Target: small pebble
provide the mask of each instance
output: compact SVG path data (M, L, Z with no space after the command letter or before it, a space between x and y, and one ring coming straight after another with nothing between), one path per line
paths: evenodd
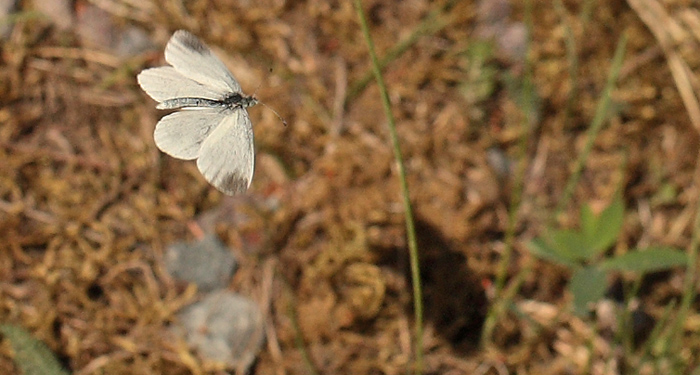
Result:
M9 16L17 11L17 0L0 0L0 19L4 19L6 20ZM8 38L12 28L12 24L8 23L3 23L0 27L0 36L3 40Z
M205 292L223 288L227 286L237 266L237 262L230 249L221 242L216 235L207 235L200 240L190 243L181 242L171 245L167 250L165 256L165 266L171 276L178 280L196 284L199 290Z
M217 291L209 294L200 301L185 308L179 315L186 341L192 346L206 359L224 363L230 368L235 369L237 374L245 374L252 364L262 347L265 338L262 314L257 304L253 301L238 294L227 291Z
M148 34L141 28L134 26L119 26L114 20L112 15L106 11L98 7L91 4L85 4L80 6L77 15L76 31L83 45L88 47L110 52L119 57L126 58L132 57L154 48L154 44L150 39Z

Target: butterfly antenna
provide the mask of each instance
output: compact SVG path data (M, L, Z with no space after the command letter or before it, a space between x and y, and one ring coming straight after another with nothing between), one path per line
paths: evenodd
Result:
M282 122L285 127L288 125L286 120L276 111L271 107L267 105L263 102L257 101L261 104L272 111Z
M259 101L257 102L261 104L272 111L282 122L285 127L288 125L287 121L276 111L271 107L265 104L264 102ZM263 82L261 82L255 90L252 96L254 99L258 90L262 85ZM272 68L269 68L269 71L272 72Z
M250 96L255 97L256 97L256 94L258 90L262 86L263 82L262 80L254 91L252 95ZM272 68L270 66L269 70L270 74L272 72Z

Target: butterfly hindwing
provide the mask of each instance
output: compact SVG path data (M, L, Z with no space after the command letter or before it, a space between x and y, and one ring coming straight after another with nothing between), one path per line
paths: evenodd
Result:
M173 113L162 118L157 124L154 133L154 139L157 146L160 150L169 155L176 158L186 160L192 160L199 157L202 143L206 140L216 127L220 125L226 117L220 110L212 109L191 109Z
M252 180L254 168L254 143L252 126L246 110L242 108L237 108L223 119L219 126L214 129L202 143L197 164L200 171L211 184L221 191L230 195L243 192L248 188Z

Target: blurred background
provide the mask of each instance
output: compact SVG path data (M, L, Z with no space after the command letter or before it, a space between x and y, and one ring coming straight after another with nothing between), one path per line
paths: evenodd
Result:
M52 373L95 374L401 374L421 368L427 374L700 374L700 320L696 295L698 171L700 3L694 0L556 1L459 0L361 1L383 70L405 162L418 239L425 315L422 366L415 363L413 299L400 185L387 124L356 7L349 1L291 0L33 0L1 0L0 5L0 307L0 373L32 373L26 363L56 363ZM138 87L135 77L144 68L164 65L163 48L177 29L187 29L207 43L241 83L244 90L281 114L287 126L266 106L249 108L256 139L256 169L251 188L244 194L228 198L206 183L193 162L173 159L156 149L152 132L163 111ZM23 341L39 340L44 351L36 357Z

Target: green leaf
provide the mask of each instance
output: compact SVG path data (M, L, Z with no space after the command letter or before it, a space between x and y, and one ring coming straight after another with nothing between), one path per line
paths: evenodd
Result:
M597 216L595 216L589 206L585 205L582 209L581 216L581 223L583 236L591 258L613 246L620 234L622 227L624 215L624 204L620 194L617 193L611 204L607 207Z
M577 265L577 263L571 259L569 255L564 253L564 251L556 249L557 248L551 246L542 238L535 238L527 244L527 247L532 254L539 258L558 263L571 268Z
M552 233L551 237L552 241L552 245L561 255L574 262L579 262L591 259L593 254L592 255L591 249L588 245L584 236L581 232L570 230L557 230Z
M13 325L0 325L0 332L9 342L15 354L14 361L17 367L21 370L23 375L68 375L49 348L41 341L35 338L23 328Z
M494 56L494 46L492 42L478 42L470 45L467 49L468 64L465 68L466 72L466 80L460 87L462 94L466 97L469 102L476 103L480 102L491 96L496 87L498 79L497 75L498 71L491 61Z
M680 266L687 266L688 262L687 254L680 250L669 247L652 247L645 249L637 249L611 259L601 262L600 267L605 270L624 271L632 271L644 273L658 271Z
M590 304L600 300L604 295L608 284L605 271L594 266L579 269L575 271L569 283L568 288L573 297L573 305L574 313L580 316L584 316L589 312Z
M580 219L581 225L581 229L583 233L586 237L592 237L596 230L598 223L597 216L593 212L589 204L585 204L581 209Z

